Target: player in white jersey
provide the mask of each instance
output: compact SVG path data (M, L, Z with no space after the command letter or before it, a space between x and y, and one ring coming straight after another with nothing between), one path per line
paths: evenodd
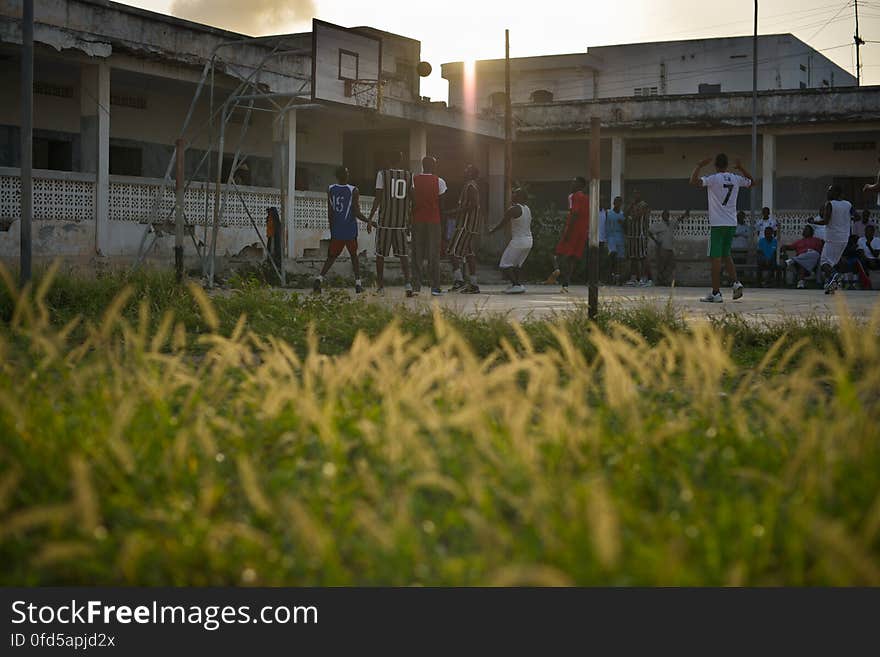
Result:
M710 231L708 254L711 264L712 291L700 301L721 304L723 300L720 288L721 268L723 263L732 282L733 300L743 296L743 286L738 279L735 264L731 256L731 246L737 229L737 201L739 188L750 188L754 181L752 176L737 159L734 166L742 175L728 172L728 156L722 152L714 158L716 173L700 177L700 170L712 161L711 157L701 161L693 171L690 180L692 186L707 188Z
M825 241L820 258L820 266L825 279L825 294L833 294L839 286L841 277L837 267L849 241L851 226L852 204L848 201L842 199L842 188L838 185L833 185L828 188L827 196L828 200L823 209L821 220L814 221L815 224L826 226L825 235Z
M863 190L864 194L876 194L876 199L875 199L877 207L880 208L880 172L879 170L874 184L868 184L864 185ZM880 163L880 158L878 158L878 163Z
M512 195L513 203L501 220L488 234L493 234L509 223L511 230L511 239L500 260L499 268L512 285L504 293L511 294L522 294L526 291L519 278L519 271L531 250L533 243L531 231L531 211L527 203L527 195L524 189L515 189Z

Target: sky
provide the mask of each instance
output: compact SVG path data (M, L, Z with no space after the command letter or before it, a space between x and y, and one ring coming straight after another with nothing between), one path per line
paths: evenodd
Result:
M572 0L541 0L537 3L494 0L446 0L442 2L374 3L359 0L127 0L129 4L252 35L276 34L310 30L312 16L344 26L367 25L422 41L422 59L432 64L434 73L422 82L422 94L445 101L448 87L440 75L440 65L444 62L504 57L504 28L511 30L511 53L512 57L585 51L588 46L720 36L752 34L753 3L741 0L711 3L700 0L620 0L582 4L584 12L572 12ZM825 54L843 68L855 73L854 10L853 0L759 0L759 34L790 32L819 50L830 49ZM860 36L868 43L861 48L863 84L880 84L880 0L859 0Z

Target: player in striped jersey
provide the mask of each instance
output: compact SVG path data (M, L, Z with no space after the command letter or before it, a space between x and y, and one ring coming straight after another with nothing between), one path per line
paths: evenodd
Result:
M315 279L313 287L315 293L320 293L323 280L337 258L345 248L349 253L355 278L355 290L359 295L363 290L359 270L359 261L357 249L358 220L366 222L368 234L374 225L361 213L359 191L357 187L349 184L349 170L341 165L336 170L337 183L328 187L328 219L330 227L331 237L327 258L319 275Z
M479 171L475 165L468 164L464 171L465 183L460 195L458 206L449 213L457 216L455 231L448 245L448 251L453 267L454 280L451 291L459 291L466 294L479 294L480 290L477 281L477 263L473 243L474 239L478 236L480 228L480 197L477 182ZM469 282L465 284L462 272L462 259L467 260L469 276Z
M379 217L376 240L377 294L384 294L384 259L393 252L400 260L404 276L407 298L414 295L411 280L407 244L407 236L411 228L411 221L413 197L412 188L412 173L405 168L405 155L399 151L393 167L379 171L377 175L375 196L369 218L371 222L378 209Z

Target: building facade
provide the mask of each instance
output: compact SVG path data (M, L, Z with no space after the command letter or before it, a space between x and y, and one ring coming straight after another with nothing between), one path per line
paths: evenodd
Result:
M414 168L428 151L443 153L441 171L454 190L462 182L464 165L472 160L485 172L484 201L495 211L503 200L503 131L497 119L461 120L461 113L422 100L419 93L420 42L364 26L356 32L382 40L381 103L380 110L312 101L312 33L253 38L104 0L48 0L36 3L34 81L34 255L37 260L58 257L87 262L107 258L126 262L141 257L168 260L173 252L174 176L175 147L179 138L185 139L185 210L188 233L186 256L192 263L205 256L214 216L220 212L217 256L231 258L261 250L265 229L266 207L284 207L284 254L288 261L322 254L328 238L326 192L337 166L345 163L363 194L362 205L369 209L377 170L398 152L407 153ZM20 196L20 102L21 2L0 2L0 80L4 93L0 106L0 259L15 260L19 254ZM222 122L217 109L249 80L254 84L252 100L229 102L227 120ZM220 125L225 126L224 147L219 148Z

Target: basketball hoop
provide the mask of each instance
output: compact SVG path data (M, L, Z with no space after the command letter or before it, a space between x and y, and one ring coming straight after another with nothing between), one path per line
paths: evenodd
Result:
M381 88L383 83L379 80L373 79L356 79L352 80L345 80L345 88L344 92L346 97L352 98L357 106L369 109L378 110L381 108Z

